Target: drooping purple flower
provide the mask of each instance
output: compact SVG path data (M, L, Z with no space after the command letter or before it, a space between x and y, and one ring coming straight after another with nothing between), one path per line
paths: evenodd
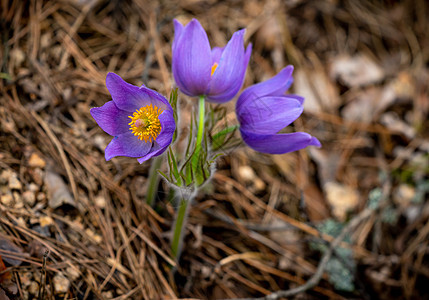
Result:
M121 77L113 73L108 73L106 80L106 85L112 97L112 101L107 102L101 107L96 107L89 110L92 116L98 124L105 132L114 137L105 150L105 158L107 161L116 156L125 156L138 158L138 162L141 163L155 156L162 154L172 142L173 134L175 130L175 121L173 115L173 109L167 100L160 94L144 86L138 87L125 82Z
M184 27L179 21L174 19L175 35L172 47L172 68L174 77L177 85L184 94L191 96L199 96L204 95L208 101L218 103L223 103L232 99L239 91L243 83L252 48L250 43L246 50L244 47L244 36L245 30L240 30L234 33L231 39L224 48L215 47L211 50L207 35L200 23L195 18Z
M289 125L299 117L303 111L303 104L304 98L297 95L286 95L285 92L289 88L293 81L292 74L293 70L293 66L288 66L280 71L276 76L264 82L253 85L242 92L238 99L236 106L236 112L240 127L241 136L247 145L257 151L272 154L281 154L298 150L310 146L321 146L320 142L316 138L305 132L285 133L277 133L282 129Z

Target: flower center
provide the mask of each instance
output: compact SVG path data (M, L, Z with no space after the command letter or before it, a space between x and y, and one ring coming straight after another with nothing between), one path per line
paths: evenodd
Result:
M218 66L218 63L215 62L212 66L211 69L211 76L213 76L213 75L216 70Z
M150 142L155 141L161 130L161 124L159 120L159 116L163 111L157 107L151 104L144 107L142 107L134 112L132 116L128 116L132 121L127 125L130 125L130 129L135 136L140 140L146 142Z

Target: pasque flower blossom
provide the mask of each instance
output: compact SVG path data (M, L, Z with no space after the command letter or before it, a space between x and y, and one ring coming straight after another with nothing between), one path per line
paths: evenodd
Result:
M215 47L211 50L207 35L200 23L195 18L184 27L179 21L174 19L175 35L172 47L172 68L175 81L178 86L183 93L190 96L200 96L204 95L208 101L219 103L223 103L232 99L238 92L243 84L244 78L252 48L251 43L245 51L244 44L244 36L245 30L240 30L234 33L231 39L224 48Z
M292 75L293 67L289 66L282 70L274 77L264 82L251 86L242 92L238 99L236 106L236 112L240 127L241 136L247 145L257 151L272 154L281 154L298 150L310 146L322 146L316 138L305 132L285 133L277 133L282 129L290 124L298 118L303 111L303 104L304 98L300 96L285 94L286 90L289 88L293 81Z
M175 127L175 121L173 115L173 109L167 100L160 94L144 86L138 87L125 82L121 77L113 73L109 73L106 78L106 85L111 95L113 100L105 103L103 106L92 108L90 112L92 116L98 124L105 132L114 137L105 150L105 158L107 161L116 156L121 156L136 157L140 163L145 161L152 157L162 154L171 143Z

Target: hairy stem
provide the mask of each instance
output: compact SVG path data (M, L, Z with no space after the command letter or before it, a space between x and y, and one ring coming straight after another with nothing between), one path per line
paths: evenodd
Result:
M154 160L151 165L151 167L149 173L149 177L146 197L146 201L148 205L153 206L156 195L158 191L158 189L157 189L160 179L160 177L158 173L158 169L161 167L163 159L161 156L157 156Z
M192 197L187 198L185 197L181 197L178 209L174 226L173 236L172 243L172 253L174 258L179 259L181 253L184 235L184 229L186 225L188 215L192 200Z
M186 225L187 219L192 201L194 193L197 189L197 186L201 184L198 179L192 183L191 193L183 188L179 189L180 197L180 201L176 216L175 223L173 228L172 249L172 253L174 257L178 260L181 254L182 246L184 235L184 229ZM199 96L199 110L198 127L196 140L194 153L191 159L191 167L195 173L196 169L197 170L202 148L203 137L204 135L205 111L205 100L204 96Z

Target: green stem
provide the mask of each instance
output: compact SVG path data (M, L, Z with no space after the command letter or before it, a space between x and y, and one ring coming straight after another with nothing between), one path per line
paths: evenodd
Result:
M196 144L196 151L201 149L201 145L203 137L204 129L205 109L205 100L204 96L200 96L199 99L199 117L198 128Z
M178 260L180 256L184 235L184 229L186 225L188 215L192 200L192 196L181 196L180 201L179 207L177 212L173 231L172 246L172 253L174 257ZM196 167L198 163L199 158L202 147L203 138L204 134L205 112L205 100L204 96L199 96L199 110L198 127L194 153L191 159L192 168ZM194 182L194 188L198 187L198 182ZM186 192L182 192L186 194Z
M200 180L201 176L195 175L205 171L203 170L200 164L201 155L204 132L205 114L205 100L204 96L200 96L199 101L199 117L197 135L193 156L191 159L191 168L194 175L196 179L194 183L196 187L204 183Z
M162 165L163 157L159 156L155 158L155 159L152 163L151 167L149 171L149 177L146 197L146 201L148 205L153 206L158 190L157 188L159 184L160 178L158 171Z
M174 228L172 243L172 253L174 258L179 259L181 252L182 248L184 228L186 224L186 221L188 216L189 210L192 201L191 197L190 199L181 198L175 221Z

